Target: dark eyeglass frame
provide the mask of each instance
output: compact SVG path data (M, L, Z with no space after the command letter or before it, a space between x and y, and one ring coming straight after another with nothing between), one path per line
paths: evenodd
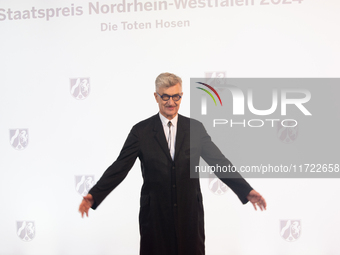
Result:
M161 95L157 92L156 92L159 97L162 97L160 98L164 101L169 101L171 97L174 102L175 102L179 101L182 97L181 95L177 94L171 96L166 94ZM173 98L178 96L179 97L176 101L175 98ZM165 97L169 97L167 100L163 98Z

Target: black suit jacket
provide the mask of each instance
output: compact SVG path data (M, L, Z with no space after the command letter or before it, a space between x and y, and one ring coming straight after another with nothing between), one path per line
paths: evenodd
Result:
M198 165L201 156L209 165L227 165L232 164L224 156L212 141L201 123L183 116L179 115L178 119L174 160L171 158L159 115L157 114L135 125L130 132L117 160L107 169L99 181L90 191L95 201L92 207L94 210L114 188L124 179L138 157L141 163L141 169L144 182L141 191L139 222L141 239L140 248L140 255L200 255L205 254L204 216L202 198L199 181L197 178L190 178L190 160L192 166ZM232 189L244 204L248 201L246 197L252 189L248 183L242 178L235 179L223 178L219 178ZM190 143L190 131L193 138Z

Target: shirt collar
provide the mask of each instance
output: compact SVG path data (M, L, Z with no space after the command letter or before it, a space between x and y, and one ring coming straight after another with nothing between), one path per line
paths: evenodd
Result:
M159 115L163 126L167 126L167 125L169 121L169 119L168 119L165 117L159 112ZM171 120L170 120L172 124L175 128L177 126L178 118L178 114L176 114L176 116Z

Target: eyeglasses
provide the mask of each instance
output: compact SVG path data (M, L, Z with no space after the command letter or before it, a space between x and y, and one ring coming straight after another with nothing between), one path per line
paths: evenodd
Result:
M171 96L166 94L160 95L160 94L156 92L162 99L164 101L168 101L171 97L173 101L178 101L180 100L182 96L178 94L176 94Z

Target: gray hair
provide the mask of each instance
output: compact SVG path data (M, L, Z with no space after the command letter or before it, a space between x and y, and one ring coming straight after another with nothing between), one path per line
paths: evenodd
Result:
M175 85L179 83L182 88L182 79L174 74L165 72L167 73L162 73L156 78L155 83L155 87L156 91L161 87L165 87L167 88Z

